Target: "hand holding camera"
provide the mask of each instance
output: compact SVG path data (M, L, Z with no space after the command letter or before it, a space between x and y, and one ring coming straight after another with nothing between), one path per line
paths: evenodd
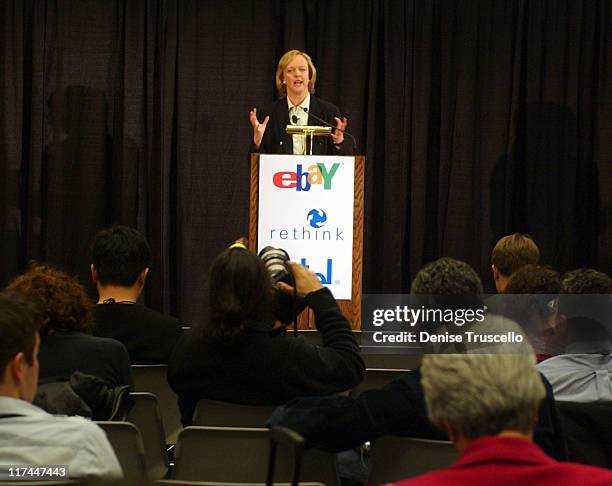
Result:
M323 287L318 277L311 271L305 267L295 262L288 261L287 264L290 265L291 270L295 279L295 287L298 298L303 299L310 293L318 290ZM285 294L293 295L294 291L294 287L282 281L279 281L276 286Z

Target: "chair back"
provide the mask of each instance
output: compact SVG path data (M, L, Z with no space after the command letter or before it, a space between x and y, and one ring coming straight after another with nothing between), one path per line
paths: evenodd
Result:
M556 405L560 416L568 450L568 459L575 462L607 468L612 468L612 428L612 402L597 402L585 403L556 401Z
M98 421L97 424L104 430L122 468L125 479L147 479L147 471L145 461L144 447L141 435L137 427L131 423L125 422Z
M155 480L163 478L167 473L169 467L169 463L166 451L166 437L158 405L157 397L153 394L148 392L134 392L130 394L134 403L127 420L127 421L135 425L140 431L144 444L145 462L149 479Z
M178 406L178 396L170 387L167 380L167 365L163 364L155 364L151 365L131 365L134 382L134 390L137 392L149 392L156 395L166 435L166 443L171 444L175 443L178 433L182 427L180 412Z
M452 442L392 436L385 436L376 440L372 448L369 464L370 470L366 486L376 486L383 483L395 482L407 478L423 474L435 470L447 468L459 457Z
M266 483L267 471L270 450L269 430L263 428L214 427L192 426L182 430L177 438L173 479L194 481L248 483ZM334 454L312 449L304 453L301 466L301 477L302 481L321 482L330 486L339 485ZM275 482L287 482L292 480L294 461L291 452L284 448L279 448L276 455L274 476Z
M206 399L202 399L198 401L195 411L193 421L193 425L211 426L218 427L236 427L259 428L265 428L268 420L276 406L261 406L237 404Z

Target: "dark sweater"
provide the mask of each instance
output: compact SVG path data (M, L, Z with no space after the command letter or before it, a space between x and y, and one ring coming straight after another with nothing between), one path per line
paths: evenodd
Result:
M93 336L74 331L58 332L53 336L42 336L38 358L40 365L40 382L49 382L68 378L76 371L96 376L103 379L115 387L123 385L132 385L130 361L126 348L119 342L115 340Z
M202 335L201 330L195 330L182 336L169 362L168 379L170 386L178 393L183 425L190 425L198 399L205 398L236 403L267 405L282 404L297 396L320 395L347 390L362 382L365 367L354 334L329 290L322 289L306 297L306 303L314 310L317 329L322 333L322 346L316 346L305 341L303 337L281 334L273 330L271 323L250 323L246 333L230 343Z
M302 435L310 445L326 450L337 451L347 450L386 435L394 435L432 439L448 440L446 433L436 428L428 419L421 380L420 369L405 372L383 388L367 390L355 398L342 396L318 397L308 397L294 400L274 412L269 422L270 426L280 425L293 429ZM550 383L541 375L546 391L546 397L539 408L539 419L534 428L534 441L549 455L558 460L567 460L567 453L563 434Z
M129 354L132 364L146 364L167 363L174 347L180 335L181 329L180 323L177 319L165 315L139 304L127 304L114 303L110 304L97 304L95 310L95 325L94 334L98 336L116 339L124 344Z

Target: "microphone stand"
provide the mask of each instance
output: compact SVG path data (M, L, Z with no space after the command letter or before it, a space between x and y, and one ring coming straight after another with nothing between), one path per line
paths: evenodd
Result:
M332 124L310 112L307 108L299 107L304 111L310 116L315 119L315 120L324 124L327 126L340 131L347 135L352 139L353 143L353 155L356 155L357 150L357 146L355 137L347 131L343 129L338 128Z

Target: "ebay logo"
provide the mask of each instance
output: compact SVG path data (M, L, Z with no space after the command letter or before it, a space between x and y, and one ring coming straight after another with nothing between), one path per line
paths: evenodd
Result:
M324 190L330 190L333 178L338 170L340 163L333 163L329 170L324 163L318 163L309 166L304 170L302 164L297 164L295 172L291 171L284 171L278 172L273 175L273 184L277 187L283 189L294 189L297 191L309 191L313 185L322 185Z

